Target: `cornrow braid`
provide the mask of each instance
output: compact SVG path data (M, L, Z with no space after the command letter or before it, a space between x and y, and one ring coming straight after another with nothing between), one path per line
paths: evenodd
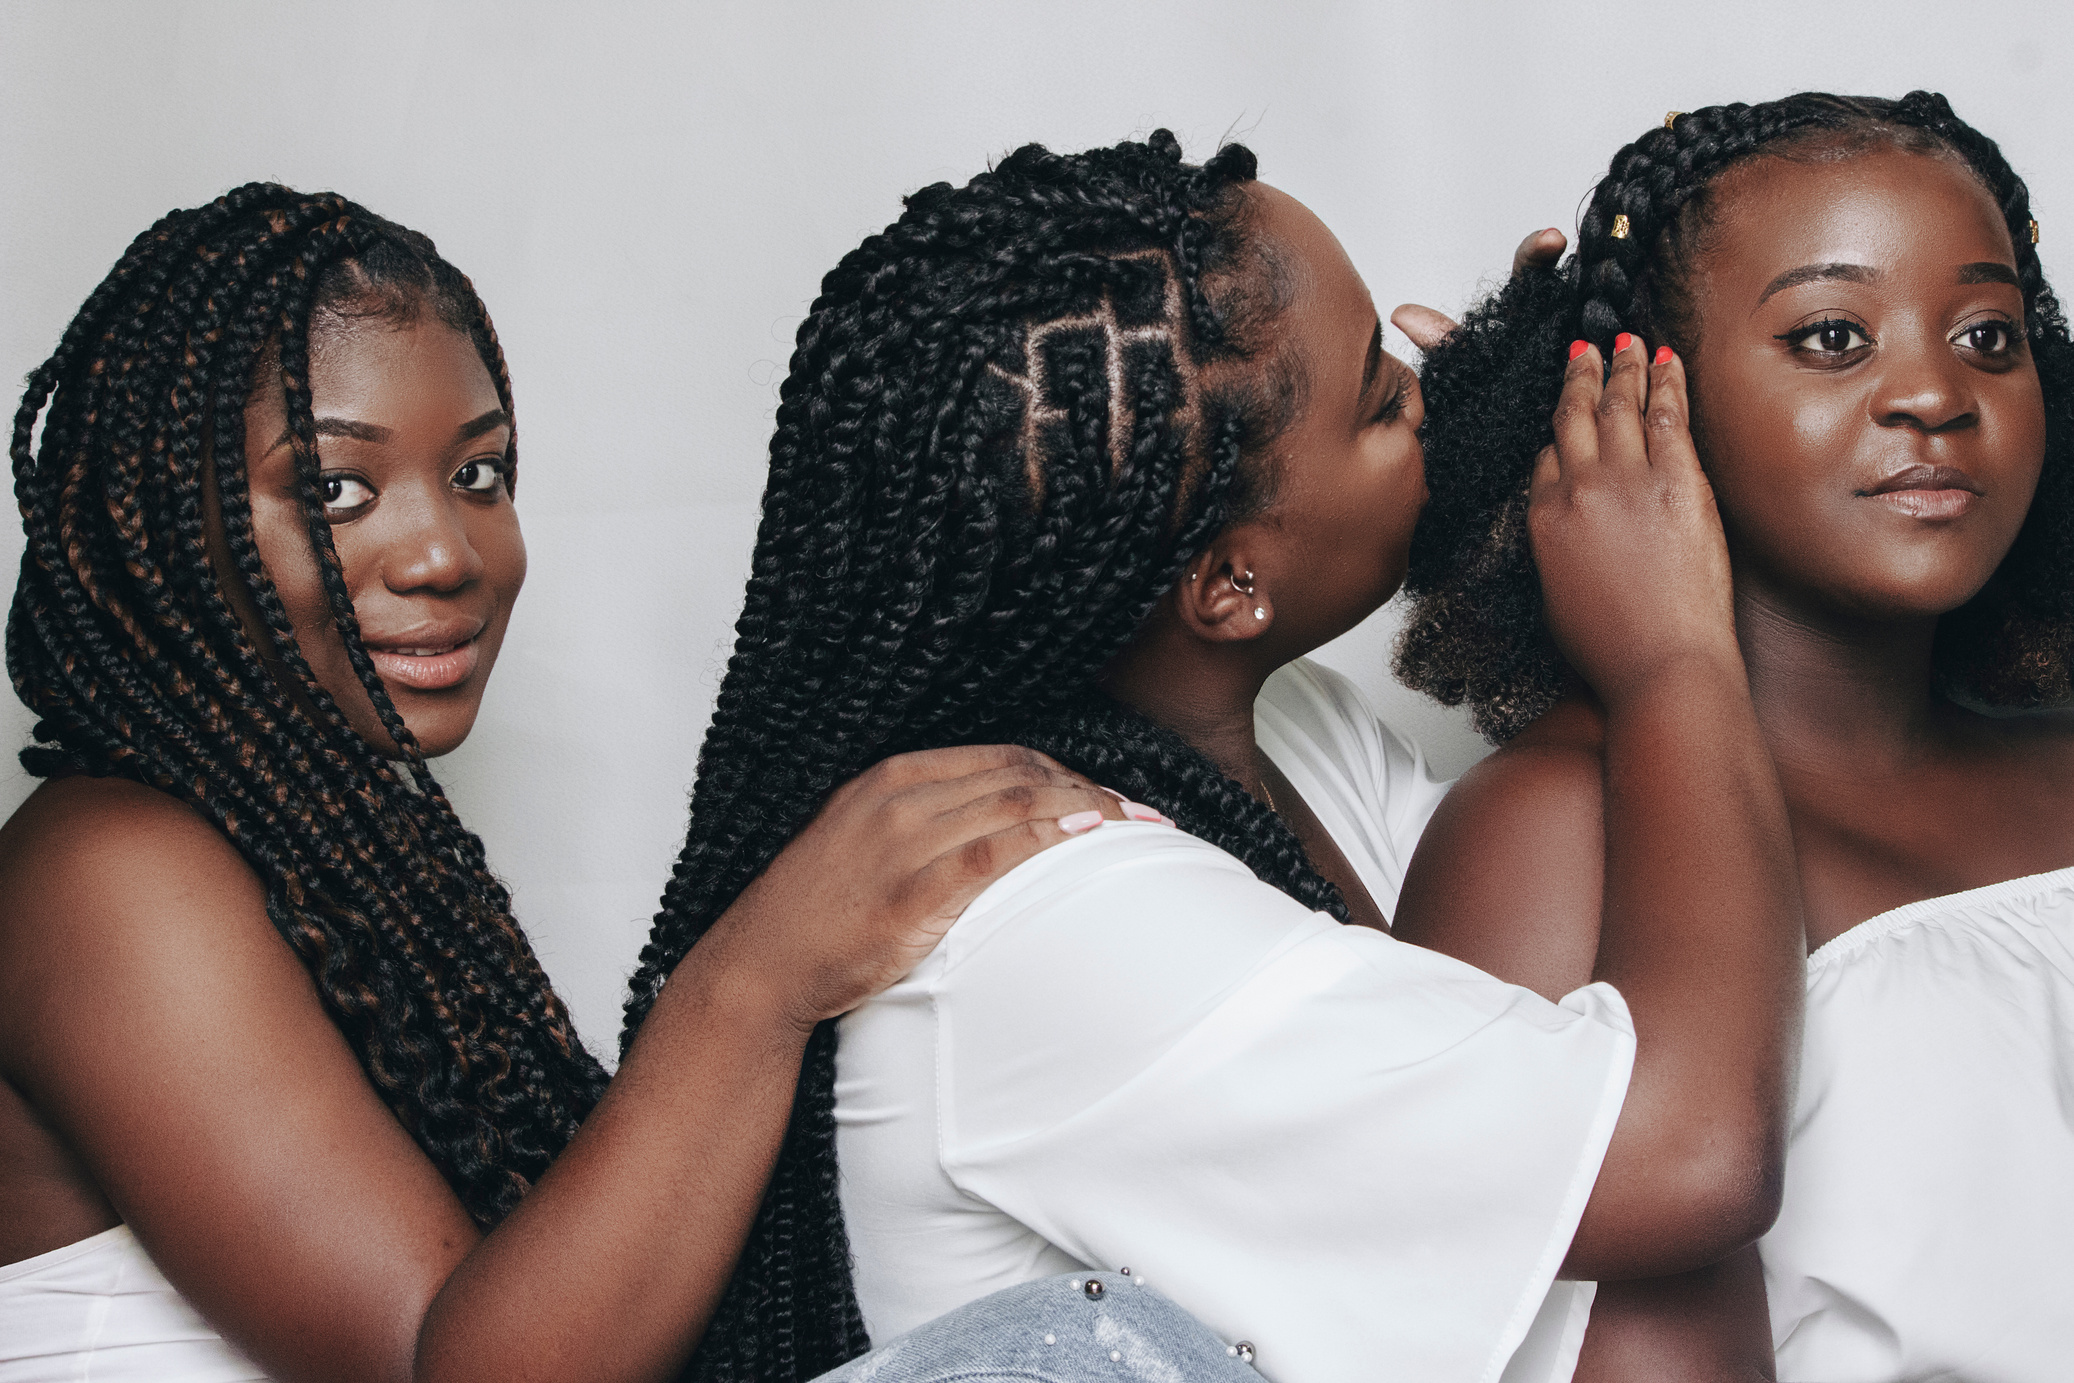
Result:
M1681 114L1618 151L1580 218L1575 251L1559 269L1524 272L1467 314L1460 331L1428 356L1421 376L1429 412L1424 434L1431 499L1415 535L1405 590L1414 598L1395 658L1400 679L1450 705L1468 703L1478 729L1496 743L1512 737L1555 703L1567 672L1546 633L1523 517L1534 456L1553 439L1550 419L1562 386L1565 341L1586 339L1606 350L1623 330L1689 353L1697 332L1688 281L1722 175L1755 157L1848 157L1884 147L1955 159L1971 171L2000 209L2013 243L2029 341L2046 403L2046 451L2039 486L2021 534L1985 591L1939 623L1936 668L1948 691L1992 706L2042 706L2074 699L2074 343L2032 241L2028 190L1991 140L1958 118L1942 95L1918 91L1897 100L1804 93L1757 105L1731 104Z
M27 541L5 639L15 691L39 718L26 769L124 777L193 805L218 827L264 883L268 916L311 973L321 998L382 1097L483 1227L494 1224L541 1174L603 1091L604 1071L578 1042L474 836L460 824L364 649L322 503L309 385L309 332L313 313L366 303L400 321L423 307L472 339L509 414L510 381L487 314L468 280L438 256L432 242L338 197L254 182L199 208L170 213L133 242L34 374L16 416L10 452ZM269 371L281 380L305 521L332 613L359 679L403 759L394 764L362 740L312 672L255 541L244 450L246 403ZM225 596L228 581L248 590L270 648L263 652ZM232 571L211 563L204 515L212 487Z
M1308 905L1345 917L1344 906L1281 821L1180 738L1102 694L1096 680L1199 548L1267 492L1265 451L1287 419L1258 362L1283 289L1271 250L1246 232L1251 153L1229 145L1203 167L1186 164L1171 134L1069 157L1028 145L960 189L938 183L907 198L905 215L840 261L801 327L778 409L763 516L736 642L700 758L688 833L627 1001L629 1043L671 969L843 781L891 752L988 740L1027 744L1163 810ZM689 1368L695 1379L811 1378L866 1349L837 1191L834 1114L835 1027L827 1023L812 1038L776 1171L731 1284Z

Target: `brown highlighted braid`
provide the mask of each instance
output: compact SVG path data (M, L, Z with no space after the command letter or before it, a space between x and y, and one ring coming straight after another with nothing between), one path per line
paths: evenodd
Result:
M432 242L337 196L252 183L199 208L172 212L135 240L33 375L16 417L10 453L27 542L7 629L7 663L18 696L40 719L22 764L38 776L65 770L128 778L196 807L223 832L265 885L269 918L303 962L371 1081L482 1226L493 1225L543 1172L602 1092L605 1073L581 1045L512 915L508 895L430 773L363 647L320 497L308 370L312 312L348 304L404 320L421 308L471 337L509 413L509 378L488 317L468 280L438 256ZM394 766L358 736L311 671L255 545L244 451L246 402L268 370L282 381L309 537L350 660L404 761ZM212 463L233 574L211 566L204 530L204 467ZM274 672L226 599L223 582L246 586L271 638Z

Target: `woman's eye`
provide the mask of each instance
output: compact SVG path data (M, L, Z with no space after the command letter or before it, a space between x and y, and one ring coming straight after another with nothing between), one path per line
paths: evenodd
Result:
M463 490L478 493L486 493L495 489L503 477L502 467L497 463L485 461L471 461L458 468L452 479L452 484Z
M1867 347L1871 344L1863 331L1852 323L1838 320L1821 322L1788 334L1786 339L1798 349L1825 355L1837 355Z
M1959 338L1960 344L1970 350L1989 355L1997 355L2007 353L2014 344L2014 332L2010 323L1994 320L1974 324L1964 329Z
M372 488L363 481L349 475L333 473L321 476L319 487L326 510L346 511L360 508L376 498Z

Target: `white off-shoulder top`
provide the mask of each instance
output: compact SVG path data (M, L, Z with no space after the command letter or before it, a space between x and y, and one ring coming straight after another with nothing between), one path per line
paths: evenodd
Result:
M267 1383L260 1369L210 1327L162 1274L128 1226L120 1225L72 1244L0 1268L0 1383Z
M1399 1378L1431 1383L1561 1383L1572 1376L1591 1286L1555 1281L1623 1103L1635 1042L1621 995L1596 983L1555 1004L1443 955L1309 911L1216 847L1162 825L1118 821L1043 852L988 888L909 978L842 1019L835 1098L841 1192L865 1323L878 1343L997 1289L1078 1267L1129 1268L1230 1341L1249 1340L1270 1383ZM1394 908L1403 863L1440 794L1415 750L1381 726L1345 678L1302 663L1272 681L1257 713L1261 743L1321 816L1384 910Z
M1960 1380L1964 1383L2059 1383L2074 1376L2074 867L1918 902L1872 918L1820 948L1808 961L1806 1034L1782 1215L1761 1246L1781 1383L1894 1383L1898 1380Z

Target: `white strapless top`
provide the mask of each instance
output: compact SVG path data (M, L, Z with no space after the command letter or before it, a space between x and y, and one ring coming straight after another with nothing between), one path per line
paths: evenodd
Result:
M261 1370L215 1332L164 1277L127 1225L120 1225L72 1244L0 1268L0 1383L267 1383Z
M2059 1383L2074 1376L2074 867L1912 904L1870 919L1819 949L1808 961L1805 1047L1780 1220L1761 1244L1781 1383Z

